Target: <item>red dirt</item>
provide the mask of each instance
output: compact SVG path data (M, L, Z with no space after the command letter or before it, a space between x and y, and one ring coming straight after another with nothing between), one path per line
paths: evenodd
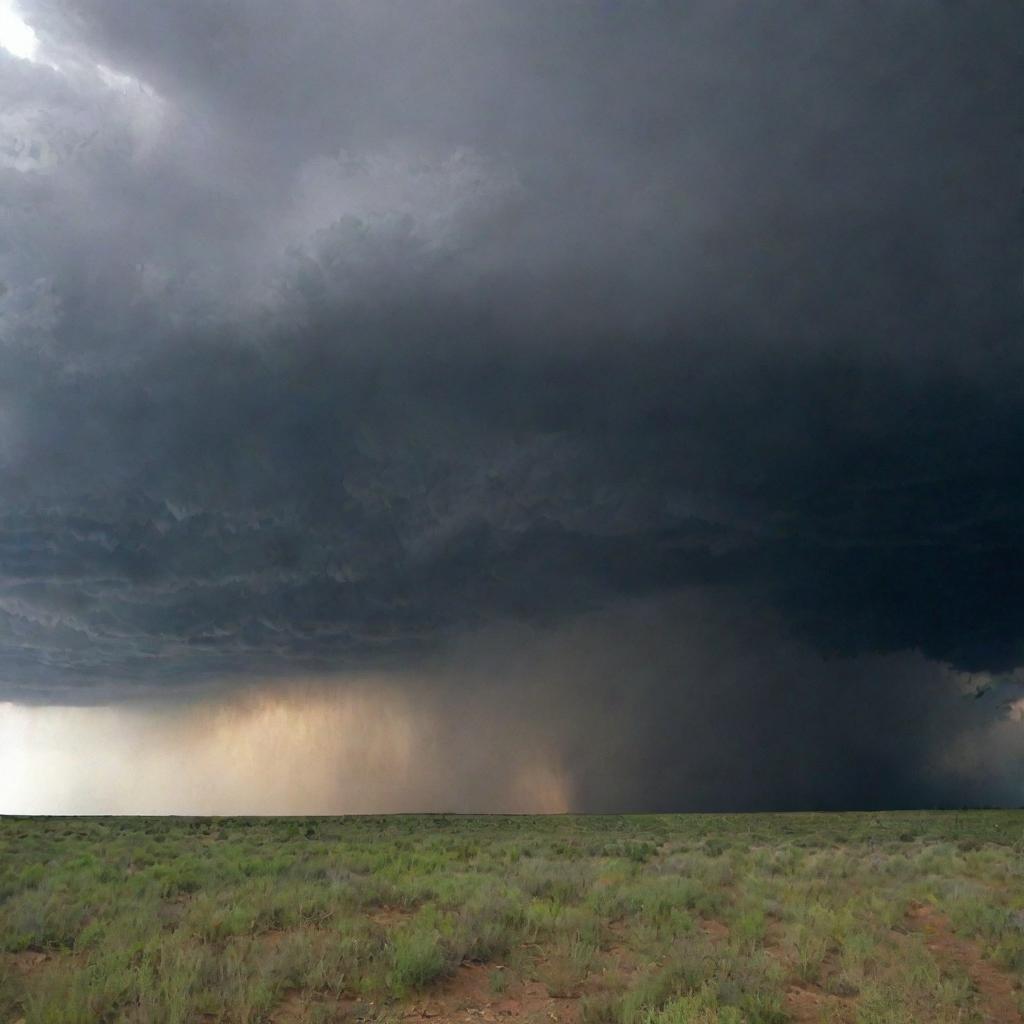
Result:
M856 997L835 994L826 990L828 979L835 968L833 955L829 954L823 959L819 983L796 980L796 972L791 952L783 945L782 928L774 921L768 925L765 940L765 948L768 954L776 959L792 976L785 993L785 1009L789 1020L796 1024L820 1024L822 1020L851 1021L855 1018Z
M399 924L409 919L414 915L413 911L403 907L383 906L375 909L368 915L374 923L386 928Z
M957 965L966 971L978 995L979 1009L986 1024L1021 1024L1023 1019L1017 1007L1017 999L1011 979L982 957L976 944L954 935L947 917L928 905L915 905L908 912L908 922L911 928L924 934L927 947L941 965Z
M632 972L633 966L616 961L590 976L581 987L581 992L567 997L553 997L544 982L520 979L511 972L507 972L506 990L497 994L491 988L491 974L505 970L493 964L464 963L447 979L436 987L415 997L404 1006L391 1007L390 1015L410 1024L509 1024L521 1021L531 1024L579 1024L579 995L617 984L620 969L625 976ZM359 1004L348 1000L330 1001L306 992L292 990L286 994L270 1018L277 1024L297 1024L307 1019L313 1005L328 1007L332 1020L358 1023L368 1011L368 1019L376 1019L378 1015L371 1004ZM535 965L543 970L544 960Z
M301 1024L309 1019L309 1011L315 1006L328 1009L330 1013L328 1020L342 1022L357 1021L363 1018L355 1012L360 1005L352 1000L319 998L295 989L285 993L284 997L274 1010L270 1019L276 1024Z
M14 971L24 975L29 974L38 969L51 959L50 954L40 951L27 950L6 955L5 958Z
M558 1024L574 1024L578 1019L578 1000L574 998L552 998L542 982L510 980L506 991L498 995L491 990L489 975L498 968L486 965L462 964L454 975L435 991L425 995L402 1013L403 1020L457 1022L461 1024L493 1024L498 1021L513 1020L552 1021Z
M706 936L714 942L723 942L728 939L730 932L729 926L723 922L713 919L700 919L700 926Z
M848 1000L828 994L813 986L791 985L787 990L785 996L785 1007L788 1018L794 1024L817 1024L826 1019L835 1019L852 1020L852 1009L848 1008ZM834 1013L838 1011L845 1014L840 1018L823 1016L827 1007Z
M785 995L785 1007L788 1018L794 1024L821 1024L826 1008L849 1012L847 1005L850 1001L823 991L819 986L793 983L789 986ZM702 919L700 923L702 929L711 941L717 944L727 940L730 933L728 925L715 919ZM788 965L788 961L782 949L776 944L769 944L766 948L769 953L783 961Z

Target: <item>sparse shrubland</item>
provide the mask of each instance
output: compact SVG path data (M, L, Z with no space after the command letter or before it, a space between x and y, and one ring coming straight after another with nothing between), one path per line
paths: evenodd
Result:
M1024 812L913 813L909 814L568 817L563 818L422 816L336 819L0 819L0 1023L59 1024L314 1021L577 1021L581 1024L773 1024L788 1021L881 1024L1018 1021L1024 972Z

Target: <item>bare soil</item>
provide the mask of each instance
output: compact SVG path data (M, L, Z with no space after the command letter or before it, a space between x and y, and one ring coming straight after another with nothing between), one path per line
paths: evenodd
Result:
M966 971L978 995L978 1007L986 1024L1020 1024L1024 1019L1018 1009L1018 999L1011 978L983 958L977 944L953 934L948 918L928 905L919 904L911 907L907 917L910 927L923 933L927 947L942 967L959 966Z

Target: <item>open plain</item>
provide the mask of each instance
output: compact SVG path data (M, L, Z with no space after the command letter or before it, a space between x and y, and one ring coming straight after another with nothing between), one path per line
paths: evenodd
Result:
M885 1024L1020 1021L1024 968L1024 812L970 812L512 817L449 815L282 819L0 818L0 1020L33 1024L351 1021L481 1024L636 1024L830 1022Z

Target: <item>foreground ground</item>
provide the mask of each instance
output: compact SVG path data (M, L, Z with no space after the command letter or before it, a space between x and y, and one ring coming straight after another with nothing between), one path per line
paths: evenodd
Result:
M0 1020L30 1024L346 1021L483 1024L683 1024L687 1022L1019 1022L1024 980L1024 811L907 814L573 817L405 817L330 819L0 819Z

